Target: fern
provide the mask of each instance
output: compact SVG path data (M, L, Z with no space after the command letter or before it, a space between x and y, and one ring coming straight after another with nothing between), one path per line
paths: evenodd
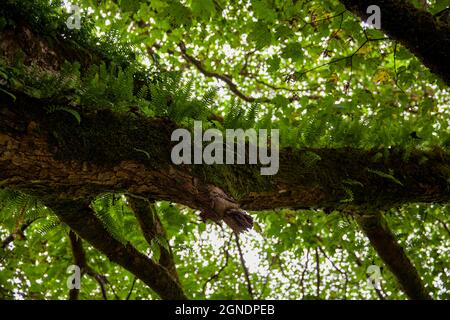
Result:
M23 224L32 223L39 219L51 217L55 217L51 211L34 197L20 192L9 190L0 190L0 222L12 232Z
M211 88L206 91L201 100L202 104L208 106L212 106L214 103L217 96L217 91L215 88Z
M375 170L368 168L367 167L367 171L375 174L380 176L381 177L389 179L398 184L402 186L404 185L396 178L391 174L388 174L381 171Z
M94 203L94 211L99 220L102 222L108 232L117 240L123 243L126 242L124 233L123 232L123 219L122 211L116 207L115 199L113 194L107 194L97 199Z
M238 128L242 127L240 126L241 118L245 115L245 111L242 107L241 101L237 101L236 98L233 97L228 108L228 111L225 117L224 122L224 127L227 128Z
M307 146L311 146L316 145L324 132L325 131L326 123L321 117L317 116L312 116L306 124L302 132L302 140L303 144Z
M74 117L78 123L79 125L81 122L81 115L75 110L67 107L51 105L51 106L46 107L47 113L53 113L59 111L63 111L68 113Z
M352 190L346 187L343 187L343 188L346 193L348 197L345 199L339 201L342 203L348 203L353 201L354 199L354 195Z
M43 221L41 222L36 226L35 231L42 237L47 237L50 233L51 232L55 230L59 227L61 226L61 222L57 216L53 215L48 217Z

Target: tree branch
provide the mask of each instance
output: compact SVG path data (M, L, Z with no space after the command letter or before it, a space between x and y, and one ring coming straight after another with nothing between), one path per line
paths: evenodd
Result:
M234 236L235 236L235 240L239 255L240 260L244 273L245 278L246 280L247 288L249 295L252 298L250 299L254 299L254 297L251 282L249 272L247 267L245 263L245 261L241 247L238 234L235 233Z
M173 165L170 157L172 144L170 136L176 126L167 120L138 118L108 113L82 114L83 127L70 117L52 119L38 106L39 100L23 101L19 96L14 108L2 109L0 104L0 183L2 187L8 187L32 194L43 200L59 195L60 199L91 199L104 193L126 193L153 200L166 200L182 204L201 211L203 217L217 222L224 221L235 231L242 231L252 226L251 219L243 210L263 210L283 207L336 209L351 213L354 208L363 207L376 203L383 209L412 202L449 203L450 199L448 187L450 156L440 149L428 151L411 151L407 160L403 150L391 148L387 154L381 149L364 150L347 148L343 149L305 149L301 150L281 149L279 155L279 172L273 176L261 176L260 165ZM347 189L353 192L353 201L342 201L348 198ZM134 149L149 150L149 157ZM345 184L348 180L358 181L358 184ZM316 160L311 161L312 154ZM56 133L58 140L53 139ZM22 110L21 101L25 106ZM394 175L383 174L389 172Z
M450 85L450 64L445 61L450 61L450 25L437 21L431 13L418 9L408 0L340 0L348 10L365 20L368 18L367 9L370 5L378 5L381 10L381 27L385 33L402 44L421 60L424 65Z
M188 299L179 284L166 269L160 266L138 251L130 244L123 244L114 238L108 233L100 220L95 215L93 211L86 202L78 201L62 201L58 199L48 199L46 205L54 211L60 218L67 225L81 237L88 242L95 248L107 256L111 261L120 265L132 273L150 287L163 299Z
M177 273L172 250L167 240L167 236L164 228L157 214L154 204L149 202L148 200L144 200L130 196L128 195L127 200L135 215L141 228L143 234L148 244L151 246L153 241L157 241L161 254L160 253L159 264L167 269L176 280L179 281L178 275ZM166 240L167 246L164 246L158 242L162 238Z
M369 240L372 245L378 254L396 278L399 284L408 297L412 299L425 300L431 299L427 289L425 288L417 271L410 260L405 253L403 249L398 243L393 234L389 229L380 211L374 210L374 211L356 217L356 221Z
M216 72L207 70L204 66L201 61L188 54L185 45L182 41L178 46L179 46L183 58L190 64L194 66L201 73L207 77L210 77L218 79L222 81L227 85L231 92L241 99L247 102L269 103L273 102L271 98L263 97L258 97L258 98L244 94L233 80L232 76L225 74L220 74ZM297 101L302 97L296 94L295 94L287 98L288 102ZM255 81L265 85L271 87L261 80L255 80ZM312 99L317 99L317 96L311 96ZM277 91L276 87L271 88Z
M34 220L31 220L24 223L19 226L21 227L18 228L5 238L2 242L1 248L5 251L6 247L18 237L22 239L25 238L24 233L27 228L35 221L38 219Z
M87 262L85 251L82 244L82 240L78 237L74 231L70 230L69 234L69 238L75 265L79 266L81 273L81 278L85 273L91 277L98 283L101 290L102 296L104 300L108 300L106 289L107 280L105 276L100 274L96 272L91 268ZM78 300L80 290L75 288L74 288L69 291L69 300Z
M223 265L219 270L206 280L204 284L203 285L202 291L205 296L206 288L207 284L211 282L212 280L217 279L220 275L225 269L228 266L230 255L228 251L229 246L232 239L230 236L230 239L226 244L223 249L224 253L225 260Z
M320 296L321 275L320 272L320 262L319 251L317 247L315 249L315 253L316 271L316 296L318 300Z

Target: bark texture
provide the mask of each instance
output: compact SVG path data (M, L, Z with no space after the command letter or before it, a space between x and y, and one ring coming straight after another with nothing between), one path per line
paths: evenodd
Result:
M376 207L383 209L411 202L425 202L448 203L450 198L447 180L450 176L450 160L448 155L439 149L431 151L414 151L408 154L400 150L385 150L330 149L280 150L280 170L276 176L261 176L259 165L172 165L170 158L171 144L170 137L174 124L167 120L138 118L128 115L117 115L107 112L83 115L81 125L68 114L48 115L31 101L22 111L19 103L13 108L0 108L0 175L1 187L7 187L31 193L44 199L56 195L63 200L88 200L107 192L126 193L154 200L166 200L183 204L202 211L209 218L220 220L226 216L231 209L263 210L284 207L297 208L352 209L356 207ZM135 150L148 150L148 155Z

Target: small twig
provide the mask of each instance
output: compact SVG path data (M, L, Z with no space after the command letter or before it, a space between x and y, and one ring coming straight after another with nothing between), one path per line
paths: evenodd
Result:
M28 222L22 224L19 228L14 231L2 241L2 245L1 246L3 250L12 242L19 236L22 237L24 237L24 233L27 228L34 222L40 218L37 218L37 219L29 221L26 221Z
M321 279L320 270L319 251L317 247L315 249L316 271L316 295L318 299L320 296L320 291Z
M235 240L239 254L242 267L244 271L244 274L246 279L248 292L252 300L253 298L254 300L253 292L250 279L249 272L247 266L246 266L242 251L240 244L239 237L237 233L234 233L235 237Z
M207 284L211 282L212 280L217 279L220 275L225 269L228 265L230 256L228 251L229 245L231 241L232 238L230 236L230 240L227 243L224 248L224 251L225 261L223 265L218 271L205 281L205 282L202 289L203 294L205 295L206 289Z
M304 280L308 267L309 261L310 251L309 247L307 250L307 254L304 268L301 275L300 282L302 294L302 299L303 299L305 295L305 291Z
M443 227L446 231L449 236L450 236L450 231L447 225L442 220L438 219L437 220Z

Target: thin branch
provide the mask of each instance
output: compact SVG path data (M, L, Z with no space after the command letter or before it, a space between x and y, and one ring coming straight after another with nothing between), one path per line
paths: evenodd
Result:
M242 267L244 271L245 278L247 283L247 289L251 299L254 299L254 297L250 279L249 272L244 259L241 247L238 234L234 232L236 245L238 250L241 263Z
M445 223L445 222L439 219L436 220L443 226L443 227L449 236L450 236L450 230L446 224Z
M24 223L4 239L2 242L1 248L4 250L5 250L7 246L17 238L19 237L21 238L25 238L24 232L29 226L38 219L28 221Z
M317 247L315 249L315 253L316 271L316 295L318 299L320 296L321 274L320 276L320 262L319 251Z
M207 279L203 285L202 290L202 291L205 296L206 288L207 284L211 282L213 280L218 279L218 278L220 275L225 269L228 266L230 255L228 251L229 246L232 238L232 234L230 238L230 239L224 247L224 251L225 261L222 267L215 273L209 278Z
M126 297L126 300L129 300L134 289L135 284L137 279L138 278L134 277L132 284L130 288L129 292Z
M335 270L336 270L343 275L345 279L344 288L344 299L346 299L346 293L347 285L349 281L347 273L342 270L338 267L336 265L332 259L327 255L324 249L320 246L318 247L320 251L324 256L331 264Z
M251 103L255 102L264 103L272 103L273 99L265 97L261 97L257 98L252 96L247 95L240 90L237 85L233 80L232 76L227 74L220 74L216 72L208 70L205 68L201 61L188 54L184 43L180 42L179 46L183 58L189 63L195 66L198 71L204 75L208 77L212 77L218 79L222 81L227 85L231 92L241 99L247 102ZM297 101L301 98L296 94L286 99L290 102Z
M344 60L353 59L353 58L368 42L379 41L389 40L389 38L383 37L385 38L380 38L366 39L361 46L356 49L353 53L348 56L333 59L325 63L320 65L304 71L299 74L299 76L301 76L306 75L306 74L328 65L330 65Z
M233 81L231 76L224 74L220 74L212 71L206 70L201 62L188 54L186 48L185 44L182 42L178 45L180 49L182 54L182 55L185 60L193 65L203 74L208 77L213 77L222 81L226 83L230 90L236 95L243 100L247 102L256 102L257 98L246 95L239 90L237 86Z
M310 249L308 247L307 252L306 259L304 268L301 275L300 282L302 294L302 300L305 296L305 290L304 281L306 273L308 268L309 262L310 253Z

